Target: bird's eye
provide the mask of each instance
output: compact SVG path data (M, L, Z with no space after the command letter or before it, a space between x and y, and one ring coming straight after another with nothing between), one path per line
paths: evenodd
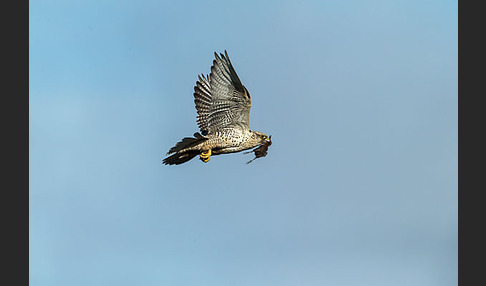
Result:
M267 139L267 136L265 135L261 135L262 140L263 139Z

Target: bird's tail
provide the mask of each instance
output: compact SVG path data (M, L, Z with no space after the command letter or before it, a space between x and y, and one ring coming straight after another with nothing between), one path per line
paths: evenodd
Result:
M202 135L196 132L194 135L195 138L189 137L184 138L168 151L167 155L174 153L176 153L168 157L163 160L163 164L170 165L178 165L187 162L196 156L201 152L198 150L192 150L181 152L181 150L195 146L209 139L202 136Z
M193 151L188 151L180 153L176 153L164 159L163 160L163 164L168 165L178 165L186 162L192 159L198 155L200 151L196 150L191 150Z

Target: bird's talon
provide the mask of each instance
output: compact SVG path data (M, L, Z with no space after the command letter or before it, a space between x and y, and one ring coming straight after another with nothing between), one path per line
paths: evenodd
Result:
M200 155L200 159L205 163L207 163L210 159L211 154L211 150L209 150L205 152L201 152Z

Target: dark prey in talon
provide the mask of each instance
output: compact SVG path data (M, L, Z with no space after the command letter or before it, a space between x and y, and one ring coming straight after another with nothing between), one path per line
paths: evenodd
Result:
M253 152L255 153L255 158L254 158L246 163L248 164L252 162L256 159L261 157L265 157L267 154L269 146L271 146L272 145L271 136L270 134L268 141L266 141L262 144L253 150L248 152L243 153L246 154Z

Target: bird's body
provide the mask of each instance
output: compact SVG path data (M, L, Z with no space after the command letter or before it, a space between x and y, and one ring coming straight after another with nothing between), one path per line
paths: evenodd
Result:
M203 137L207 139L196 145L182 149L178 152L182 152L196 150L212 150L212 154L214 155L238 152L245 150L250 149L261 144L262 138L255 133L241 130L237 129L226 128L213 134L209 134Z
M262 132L249 130L249 114L251 106L251 100L249 92L241 83L229 59L227 51L219 56L215 52L215 59L209 77L200 76L194 89L194 99L198 115L196 120L202 133L195 133L193 137L184 138L168 151L167 155L174 154L162 160L164 164L177 165L188 161L198 155L203 162L208 162L211 155L215 155L238 152L256 147L269 141L269 137Z

